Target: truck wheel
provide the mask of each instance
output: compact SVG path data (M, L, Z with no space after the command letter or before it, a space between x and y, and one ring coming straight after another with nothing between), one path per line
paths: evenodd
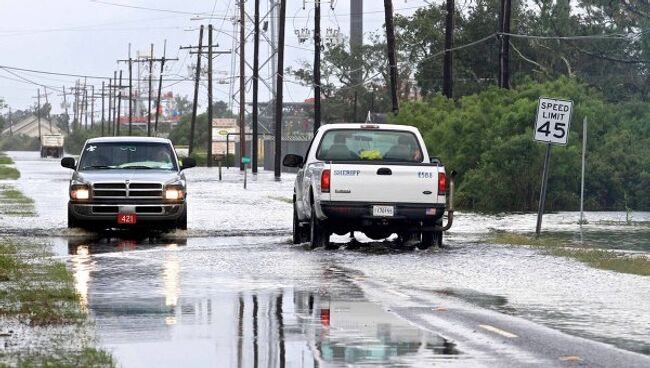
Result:
M423 250L430 248L434 243L434 232L426 231L428 232L422 232L421 234L421 238L420 242L417 246L418 249Z
M187 230L187 210L185 210L183 214L177 219L176 224L176 228L182 230Z
M293 208L293 224L292 243L295 244L301 244L303 241L303 230L301 229L295 206L295 202Z
M70 228L77 228L78 226L76 218L75 219L71 212L69 208L68 210L67 219L67 227Z
M441 231L436 231L438 232L433 232L434 242L437 247L442 248L443 246L443 232Z
M321 221L317 219L315 211L312 204L311 212L310 227L310 249L313 249L319 247L329 248L329 239L330 235L328 230L326 228L326 224Z

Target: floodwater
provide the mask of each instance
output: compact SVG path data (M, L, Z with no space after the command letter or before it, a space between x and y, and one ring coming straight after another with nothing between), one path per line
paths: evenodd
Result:
M425 329L398 316L359 286L358 280L368 279L387 283L397 290L455 299L470 305L520 317L577 336L600 341L628 350L650 355L650 285L648 278L594 269L573 260L546 255L535 248L488 245L482 240L490 231L501 230L529 233L535 228L535 215L525 214L493 216L459 213L445 240L448 247L442 250L414 251L385 251L387 243L372 243L358 249L316 250L311 252L290 243L293 176L285 174L279 183L267 172L249 180L249 190L243 190L243 179L237 169L224 170L224 181L218 182L216 169L195 168L187 171L189 190L189 230L159 237L128 233L90 234L66 229L67 181L71 173L53 160L41 160L36 153L11 152L23 176L14 185L36 201L37 216L28 218L0 217L0 230L15 236L47 236L57 256L68 263L75 276L76 287L96 323L99 340L125 367L226 366L258 367L285 366L308 367L377 364L385 366L491 366L463 346L430 329ZM586 213L588 225L577 226L578 213L558 213L544 216L544 231L574 243L648 255L650 250L650 213ZM348 237L334 237L335 241L346 242Z

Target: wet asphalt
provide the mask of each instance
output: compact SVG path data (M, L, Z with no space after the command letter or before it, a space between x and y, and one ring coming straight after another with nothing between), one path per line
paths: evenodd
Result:
M536 249L483 244L482 239L490 229L520 231L534 228L534 215L487 216L460 214L443 250L396 250L387 242L354 244L346 237L333 237L343 245L339 250L309 250L290 244L292 176L287 174L279 183L267 173L260 173L244 191L239 170L224 170L224 181L218 182L216 169L189 169L189 231L167 234L116 232L93 234L66 229L65 208L70 171L61 168L56 160L41 160L37 154L16 152L11 154L23 176L14 184L36 201L37 217L25 218L0 217L1 232L20 237L48 238L57 257L66 262L74 274L76 287L95 322L98 339L124 367L328 367L332 366L467 367L650 367L650 286L646 277L596 270L572 260L545 255ZM545 229L568 239L588 241L597 246L644 254L650 253L650 231L645 224L631 228L619 226L623 213L588 213L589 223L580 235L575 212L545 216ZM633 219L641 224L650 220L649 213L632 213Z

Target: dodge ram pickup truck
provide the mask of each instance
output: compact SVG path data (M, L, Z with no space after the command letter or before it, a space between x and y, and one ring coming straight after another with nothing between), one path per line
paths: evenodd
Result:
M60 164L64 167L74 170L69 186L68 227L92 230L102 230L108 228L148 228L158 230L187 229L186 180L183 170L196 166L194 159L185 158L180 165L172 143L168 139L140 137L105 137L86 140L78 162L72 157L63 158Z
M438 159L430 159L423 140L417 128L406 126L382 124L333 124L322 126L314 137L304 159L301 155L289 154L283 158L283 166L299 168L294 187L293 244L308 242L310 247L330 247L330 234L335 233L341 235L356 231L362 232L372 239L384 239L395 233L402 242L414 242L420 250L442 244L443 232L451 227L453 220L453 172L448 177L443 166ZM444 212L447 211L447 224L443 225Z

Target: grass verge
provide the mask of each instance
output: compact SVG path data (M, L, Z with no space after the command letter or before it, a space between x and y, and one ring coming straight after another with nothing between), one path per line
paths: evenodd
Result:
M31 198L27 197L21 192L10 185L0 185L0 215L14 216L19 217L28 217L35 216L36 214L33 200Z
M89 324L86 311L82 308L79 295L74 288L74 278L64 264L53 260L50 253L42 246L26 240L18 240L11 238L0 238L0 320L2 324L0 332L5 335L7 349L0 351L0 366L35 367L114 367L115 363L110 354L94 347L88 331L84 327ZM18 333L4 330L6 326L23 326ZM53 334L51 338L40 339L40 343L32 342L49 333Z
M0 153L0 165L9 165L13 164L13 160L5 154L4 153Z
M623 273L646 276L650 276L650 258L644 256L626 255L616 251L588 248L578 248L569 246L566 240L552 237L540 237L538 238L531 236L506 232L497 232L489 235L488 242L496 244L504 244L520 246L529 246L542 248L550 255L575 259L592 267L607 270Z
M20 177L20 173L16 168L0 165L0 180L8 180L6 179L14 180L18 179Z
M282 202L291 204L293 203L293 199L289 197L275 196L269 196L270 199L275 200Z

